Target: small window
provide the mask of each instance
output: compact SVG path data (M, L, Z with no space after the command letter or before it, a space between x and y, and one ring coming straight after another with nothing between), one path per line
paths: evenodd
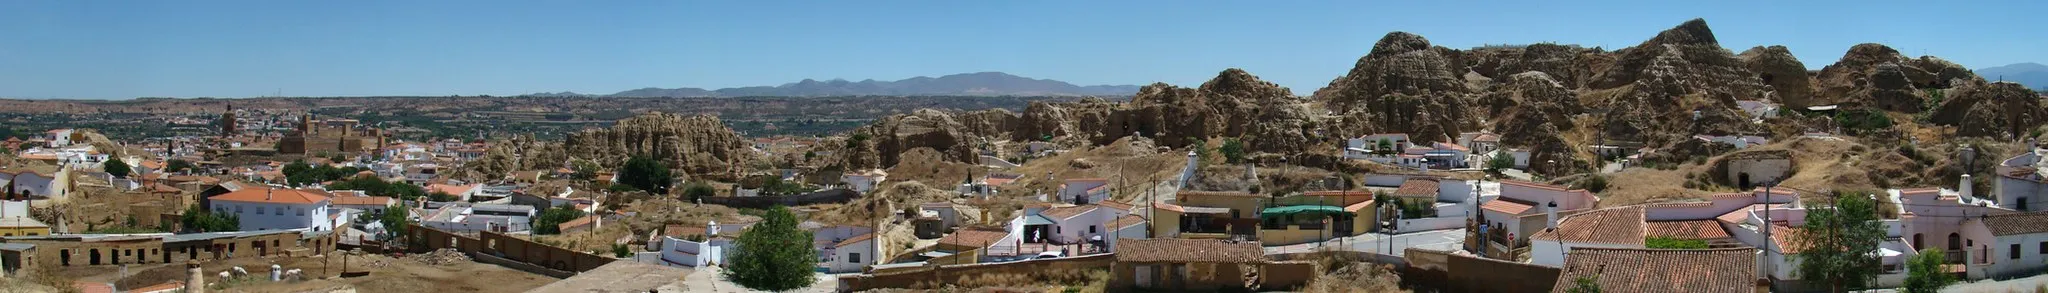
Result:
M244 209L243 206L238 205L236 206L235 207L235 212L239 214L240 213L244 213Z
M1098 233L1097 231L1098 227L1094 225L1090 225L1088 231L1088 233L1094 234L1092 233Z
M2048 254L2048 242L2040 242L2038 245L2038 250L2039 250L2038 254Z
M859 253L849 253L848 258L849 262L856 263L857 263L861 262Z
M2009 259L2020 259L2020 244L2009 244Z

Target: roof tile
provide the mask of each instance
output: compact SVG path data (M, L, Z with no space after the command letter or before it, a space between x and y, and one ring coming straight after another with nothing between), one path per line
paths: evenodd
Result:
M1570 250L1552 292L1567 292L1579 278L1594 278L1603 291L1624 292L1756 292L1755 282L1757 278L1755 251L1749 248L1690 250L1638 249L1582 247Z

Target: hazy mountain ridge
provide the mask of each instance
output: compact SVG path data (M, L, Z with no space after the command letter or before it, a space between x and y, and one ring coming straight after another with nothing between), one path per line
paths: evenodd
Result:
M646 88L629 90L607 95L613 97L729 97L752 96L850 96L873 95L958 95L981 96L1075 96L1096 95L1119 96L1135 94L1140 87L1136 85L1098 85L1082 86L1050 79L1035 79L998 72L980 72L948 75L934 78L921 76L894 81L861 80L856 82L839 79L822 81L810 79L774 86L758 86L727 88L712 90L697 88Z
M2030 88L2048 90L2048 65L2028 62L1980 69L1975 70L1978 75L1990 80L2000 80L2017 82Z

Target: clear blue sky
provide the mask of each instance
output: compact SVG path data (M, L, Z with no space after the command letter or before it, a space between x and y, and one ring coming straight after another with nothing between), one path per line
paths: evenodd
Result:
M410 1L0 1L0 97L35 98L230 97L264 96L280 90L287 96L510 94L562 91L605 93L644 87L725 87L779 84L804 79L896 79L991 70L1085 84L1147 84L1155 81L1194 86L1225 68L1239 67L1305 95L1347 71L1385 33L1398 30L1421 34L1441 46L1464 48L1486 44L1556 41L1615 49L1636 44L1689 18L1706 18L1725 47L1738 52L1756 45L1786 45L1811 69L1831 64L1854 43L1886 43L1910 55L1932 54L1976 69L2021 62L2048 62L2048 25L2037 19L2048 14L2048 1L1795 1L1605 1L1601 2L1399 1L1388 3L1265 1L804 1L800 3L758 3L764 1Z

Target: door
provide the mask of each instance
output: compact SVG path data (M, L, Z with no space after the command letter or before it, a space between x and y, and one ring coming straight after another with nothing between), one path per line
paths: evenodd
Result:
M1154 286L1153 271L1153 267L1144 265L1135 266L1134 273L1137 287L1142 288L1150 288Z

